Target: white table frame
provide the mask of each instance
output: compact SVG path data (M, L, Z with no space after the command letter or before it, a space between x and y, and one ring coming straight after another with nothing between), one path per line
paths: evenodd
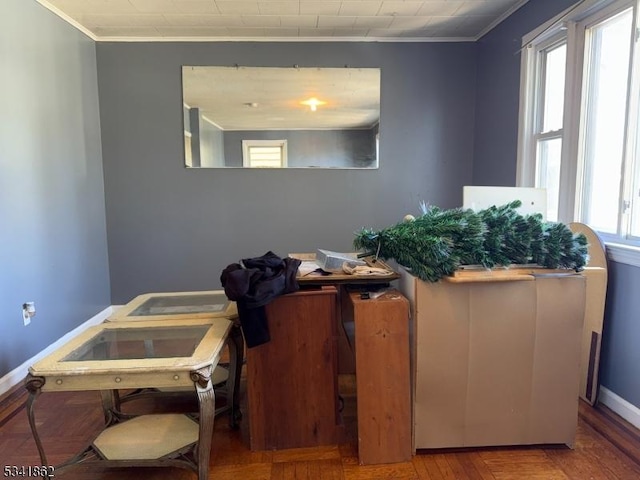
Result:
M29 393L27 404L27 413L42 465L48 465L45 452L36 427L34 407L40 393L50 391L76 391L101 390L106 427L120 421L123 417L118 410L118 405L113 392L122 389L173 387L193 386L197 394L199 406L199 429L198 442L185 451L179 451L177 457L138 461L106 460L100 459L91 445L81 453L56 468L56 474L61 469L79 462L88 463L92 454L102 465L125 466L175 466L192 469L198 473L199 480L208 480L209 460L215 413L215 395L211 379L212 372L217 364L233 323L225 318L167 321L107 322L88 329L31 367L24 383ZM127 360L95 360L75 362L61 361L69 354L99 333L107 330L196 326L206 325L208 330L190 357L158 358ZM230 374L236 373L236 365L231 365ZM235 358L232 354L231 363L235 364ZM47 474L42 478L49 478Z

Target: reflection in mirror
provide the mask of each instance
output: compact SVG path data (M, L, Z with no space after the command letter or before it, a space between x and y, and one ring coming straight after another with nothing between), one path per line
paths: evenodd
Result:
M186 167L203 168L246 167L251 168L378 168L378 153L380 106L380 70L373 68L303 68L182 66L185 161Z

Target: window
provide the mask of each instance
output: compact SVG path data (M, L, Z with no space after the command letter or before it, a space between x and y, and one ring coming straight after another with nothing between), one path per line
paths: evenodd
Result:
M546 187L548 196L547 220L579 221L587 224L600 233L606 241L640 247L640 106L640 53L636 47L636 14L639 0L584 0L527 36L523 40L520 130L518 168L518 186Z
M243 152L243 166L254 168L283 168L287 166L287 140L242 140Z
M598 231L613 234L617 234L623 200L621 189L623 166L628 89L628 80L630 68L630 43L633 13L630 8L620 13L585 28L585 64L583 105L584 111L584 125L581 137L583 189L579 207L583 221Z
M557 221L558 204L560 187L560 171L563 130L563 122L566 56L567 49L566 38L562 36L541 46L536 53L536 87L534 91L536 107L536 114L533 135L534 139L536 171L536 187L547 188L547 220Z

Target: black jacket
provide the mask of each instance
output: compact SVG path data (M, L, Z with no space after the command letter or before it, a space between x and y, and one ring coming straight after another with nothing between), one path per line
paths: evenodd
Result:
M270 340L267 321L264 306L277 296L297 291L299 287L296 276L300 260L287 257L282 259L270 251L260 257L243 259L240 264L234 263L227 266L223 271L220 278L223 287L228 298L237 303L239 317L247 346L252 347L265 343Z

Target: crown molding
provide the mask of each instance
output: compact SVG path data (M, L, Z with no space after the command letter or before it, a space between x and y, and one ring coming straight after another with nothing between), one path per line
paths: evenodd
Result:
M505 12L495 20L491 23L474 38L475 42L481 38L492 30L503 21L527 3L530 0L521 0L514 5Z
M173 42L196 43L205 43L210 42L214 43L235 42L255 42L262 43L266 42L279 43L287 42L300 43L354 42L407 43L441 43L464 42L474 42L477 38L467 37L408 37L404 38L394 37L297 37L290 36L284 37L111 37L104 36L93 38L97 42L155 42L160 43Z
M37 0L35 1L50 11L70 24L77 29L90 38L95 41L99 41L99 38L95 34L72 18L67 15L56 7L52 5L46 0Z

